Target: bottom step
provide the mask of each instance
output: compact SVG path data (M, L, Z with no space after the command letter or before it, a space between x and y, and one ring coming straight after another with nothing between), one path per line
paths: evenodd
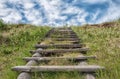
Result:
M94 65L89 65L85 66L86 65L82 66L16 66L11 69L17 71L31 72L37 72L50 71L74 71L87 72L94 72L101 69L103 69L105 68L100 66Z

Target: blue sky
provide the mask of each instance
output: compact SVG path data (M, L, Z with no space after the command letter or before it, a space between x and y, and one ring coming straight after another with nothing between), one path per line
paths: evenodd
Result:
M0 18L4 20L5 22L14 23L26 23L38 25L45 25L58 26L67 25L65 24L72 25L80 25L90 23L88 24L93 24L100 23L113 20L120 18L120 0L1 0L0 3Z

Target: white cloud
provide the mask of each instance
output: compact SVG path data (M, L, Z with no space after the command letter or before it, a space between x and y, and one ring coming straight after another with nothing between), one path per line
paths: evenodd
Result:
M83 12L83 13L78 14L77 19L77 21L81 23L82 24L86 24L88 22L84 19L88 16L88 13L87 12Z
M24 11L25 15L25 17L29 20L27 21L31 21L38 20L38 18L41 18L37 16L41 16L39 11L37 10L31 9L29 10Z
M0 16L3 16L1 17L8 15L10 13L11 9L4 9L7 7L3 4L0 4Z
M12 10L14 11L12 12L8 15L2 18L4 21L9 22L16 23L20 22L20 21L22 18L20 14L16 11Z
M24 9L29 9L33 8L35 4L33 3L24 3Z
M28 0L1 0L0 3L0 18L7 22L17 23L21 21L22 23L22 17L24 17L28 20L27 21L33 24L42 25L50 25L54 26L54 25L58 26L67 24L71 25L84 24L88 22L89 23L99 23L107 21L118 18L120 17L120 13L119 9L120 7L119 5L114 3L113 0L81 0L83 1L77 0L73 0L73 3L66 3L61 0ZM86 11L84 7L80 7L74 6L76 4L74 3L81 4L77 2L82 2L87 3L91 5L103 3L108 3L109 5L108 9L104 12L103 13L101 17L99 17L97 16L103 12L100 11L102 11L101 9L97 9L96 11L91 13L90 11ZM9 2L13 3L13 6L17 6L17 8L13 7L13 8L6 7L5 2ZM42 7L35 9L34 7L36 4ZM90 16L91 15L92 15L92 19L91 17L90 20L86 20L86 17ZM22 6L23 9L18 9L21 4ZM68 15L75 15L68 19L69 17ZM20 14L23 13L24 15L24 16ZM44 13L44 16L41 14ZM63 15L64 14L65 14L67 15ZM66 20L67 18L68 20Z
M32 21L32 24L37 25L42 25L42 19L40 19Z
M53 21L55 19L59 18L60 11L58 7L55 5L51 5L53 4L57 4L57 1L52 2L54 1L51 2L47 0L42 0L44 1L41 0L40 2L44 9L46 17L47 17L49 21ZM58 3L58 5L59 5L59 4Z
M120 18L120 12L119 8L120 10L120 5L116 5L113 1L109 1L110 5L108 9L104 15L105 16L99 17L101 18L96 21L98 23L107 22L105 21L110 21Z
M82 12L83 12L83 10L77 7L71 6L67 6L67 9L61 12L64 14L76 14Z
M98 10L93 14L93 16L91 20L93 21L97 19L99 14L100 14L100 12L102 11Z
M1 3L0 8L4 9L2 8L5 8L5 6L6 5L2 4Z
M1 10L0 15L0 16L4 17L8 15L9 15L10 11L11 13L10 9L0 9Z
M82 0L82 2L91 4L102 3L109 1L107 0Z

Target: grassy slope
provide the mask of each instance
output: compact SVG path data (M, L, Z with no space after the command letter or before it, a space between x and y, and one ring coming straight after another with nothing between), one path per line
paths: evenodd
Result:
M29 50L33 49L34 43L35 45L38 41L42 41L41 40L50 28L48 27L37 27L29 25L21 25L23 26L19 25L18 26L16 25L7 25L7 29L6 27L5 29L0 31L0 79L16 79L16 75L17 76L15 72L11 71L11 67L15 66L16 65L21 65L26 63L23 61L22 60L23 57L28 56L32 56L29 54Z
M97 64L103 66L107 67L106 68L105 72L101 73L98 73L97 79L120 79L119 77L120 73L120 34L120 24L118 21L116 27L107 28L89 27L91 28L85 27L87 28L77 27L72 27L72 28L83 41L91 50L88 53L88 55L95 55L97 56L97 60L91 60L90 59L89 64ZM7 41L0 40L3 44L0 47L0 79L16 79L16 75L17 76L15 72L11 71L11 67L18 65L26 64L24 63L26 62L22 61L22 57L31 56L29 53L29 50L33 49L34 44L36 44L36 42L41 40L41 39L44 35L49 29L49 27L33 27L28 25L28 26L21 27L15 28L17 27L12 27L10 30L6 31L0 31L0 38L1 38ZM79 79L79 74L75 72L73 73L69 73L44 73L44 76L42 73L38 74L41 78L46 79ZM36 77L36 73L33 78L34 79L38 78ZM15 24L14 26L16 26ZM81 79L83 79L82 77ZM6 46L7 45L9 46Z
M73 27L73 29L77 34L83 41L87 46L88 47L91 49L88 53L88 55L95 55L97 56L97 60L90 60L89 64L97 64L105 67L106 68L105 72L101 73L99 73L97 77L99 77L96 79L120 79L120 22L115 22L115 27L103 28L105 27L98 28L100 27L88 27L84 28L78 27Z

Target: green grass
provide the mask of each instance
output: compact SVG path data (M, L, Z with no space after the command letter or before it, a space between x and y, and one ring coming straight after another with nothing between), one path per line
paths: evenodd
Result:
M113 27L108 27L110 28L104 27L85 27L87 28L79 27L72 27L73 30L77 33L78 37L82 39L82 42L86 44L90 49L90 52L89 50L88 55L95 55L97 56L97 60L91 60L90 59L89 64L97 64L105 67L105 71L97 73L97 79L120 79L120 52L120 22L116 22L117 26Z
M17 73L12 71L11 72L11 67L18 65L25 65L25 63L22 59L22 58L27 56L31 56L31 53L30 55L29 50L33 49L33 47L38 41L42 42L41 41L44 37L47 32L50 28L51 27L37 27L30 25L22 25L24 26L14 25L13 28L10 24L9 26L11 26L9 30L2 30L0 33L1 40L0 41L0 79L16 79L17 75Z

